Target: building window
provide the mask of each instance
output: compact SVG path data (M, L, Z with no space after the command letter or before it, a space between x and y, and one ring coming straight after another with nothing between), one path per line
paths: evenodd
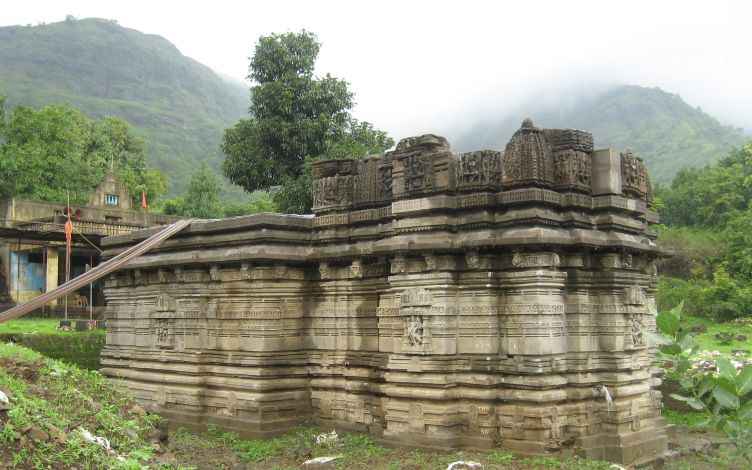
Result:
M106 205L117 206L118 204L118 196L116 195L110 194L106 194L105 199L105 201Z

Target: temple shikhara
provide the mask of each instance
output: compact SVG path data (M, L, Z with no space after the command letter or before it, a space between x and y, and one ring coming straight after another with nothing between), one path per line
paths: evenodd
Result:
M400 141L395 150L365 158L319 161L314 166L314 215L301 216L264 213L229 219L198 221L106 279L107 343L102 355L103 371L177 425L199 428L211 422L245 436L266 437L314 420L324 426L366 432L386 442L429 447L497 447L525 454L563 453L630 464L647 461L667 448L666 423L661 416L660 371L653 364L654 351L644 333L655 329L654 317L648 313L657 287L655 260L667 253L657 244L651 189L642 160L633 154L610 149L594 150L592 134L578 130L537 128L527 119L502 152L485 150L455 155L444 138L429 134ZM157 232L156 228L103 238L104 257L111 257Z

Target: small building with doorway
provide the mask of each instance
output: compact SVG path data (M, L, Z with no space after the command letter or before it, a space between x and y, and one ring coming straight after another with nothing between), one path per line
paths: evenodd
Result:
M141 208L132 208L131 196L115 173L109 171L90 195L88 204L69 206L65 203L12 198L0 201L0 303L15 304L26 302L62 284L66 278L65 222L70 216L73 226L70 260L68 272L70 280L82 274L89 268L99 264L101 237L132 232L147 227L166 225L181 219L181 217L151 213ZM89 288L69 297L68 310L84 309L90 305L101 306L104 300L96 283ZM49 305L53 309L57 307L56 301Z

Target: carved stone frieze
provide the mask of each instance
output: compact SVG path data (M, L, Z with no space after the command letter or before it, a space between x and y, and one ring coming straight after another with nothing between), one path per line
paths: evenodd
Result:
M571 149L557 151L553 153L554 169L554 188L562 190L568 190L589 193L591 188L591 158L589 154Z
M560 256L556 253L523 253L517 252L512 255L511 260L511 267L516 268L548 267L558 267L561 263Z
M313 206L314 210L320 211L340 209L349 207L353 202L353 178L351 175L343 176L336 175L329 177L314 180Z
M456 176L456 180L457 188L461 190L470 190L487 189L496 191L500 188L501 162L501 152L488 150L472 152L457 155Z

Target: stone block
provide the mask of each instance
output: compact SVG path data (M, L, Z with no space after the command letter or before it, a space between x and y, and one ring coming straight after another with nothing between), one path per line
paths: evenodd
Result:
M604 149L594 151L592 155L592 196L607 195L621 195L623 191L622 175L621 154L613 149Z

